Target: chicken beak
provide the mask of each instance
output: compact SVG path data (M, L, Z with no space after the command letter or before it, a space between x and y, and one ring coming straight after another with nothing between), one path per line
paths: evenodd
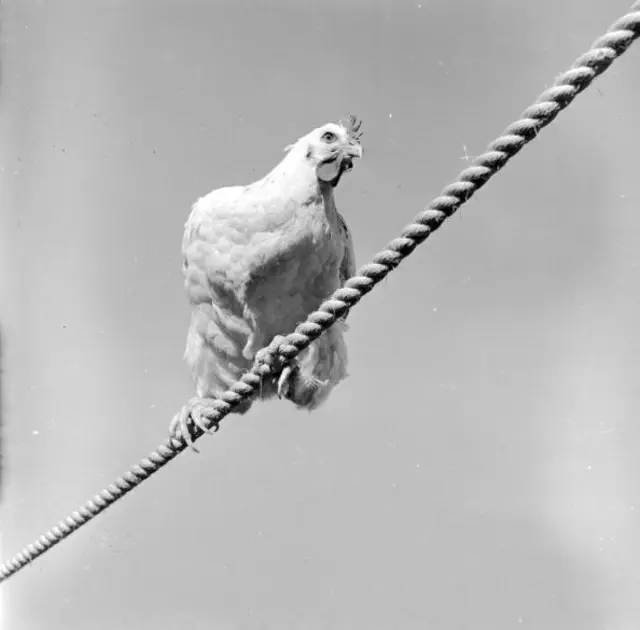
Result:
M361 145L354 143L350 143L346 152L350 157L355 158L362 158L363 152Z

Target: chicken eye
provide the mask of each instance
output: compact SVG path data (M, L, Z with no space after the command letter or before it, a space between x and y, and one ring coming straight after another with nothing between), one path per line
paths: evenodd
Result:
M331 143L337 140L337 135L330 131L326 131L321 136L322 140L328 143Z

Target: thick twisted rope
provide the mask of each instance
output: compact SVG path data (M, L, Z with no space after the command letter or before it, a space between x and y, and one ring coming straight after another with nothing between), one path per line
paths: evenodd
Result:
M269 346L266 363L272 375L276 375L282 368L344 315L434 232L449 217L494 175L564 109L640 36L640 0L633 4L630 12L615 22L605 35L596 40L588 52L578 58L569 70L557 78L553 86L542 93L533 105L525 110L520 119L508 126L501 136L490 144L486 152L478 157L435 199L393 240L373 258L372 262L364 266L301 324L280 343ZM170 438L156 450L58 524L0 567L0 581L5 580L103 511L168 463L187 447L185 439ZM241 402L259 393L265 364L256 365L217 400L203 410L207 428L212 429ZM198 439L204 433L196 427L193 438Z

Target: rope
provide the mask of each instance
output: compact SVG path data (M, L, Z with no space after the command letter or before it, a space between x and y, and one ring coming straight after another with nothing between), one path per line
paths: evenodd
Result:
M544 91L532 105L524 111L520 119L508 126L500 137L491 143L485 153L477 157L467 169L404 228L399 237L394 239L354 276L350 279L279 344L270 344L264 364L256 365L217 400L199 410L203 415L208 429L217 428L221 420L240 403L259 392L262 375L268 370L274 375L353 307L449 218L513 157L545 127L620 56L640 35L640 0L637 0L626 15L617 20L603 36L596 40L587 53L578 58L570 69L558 77L552 87ZM186 440L172 437L118 479L0 567L0 582L11 576L106 509L172 460L188 447ZM193 432L194 441L204 434L196 427Z

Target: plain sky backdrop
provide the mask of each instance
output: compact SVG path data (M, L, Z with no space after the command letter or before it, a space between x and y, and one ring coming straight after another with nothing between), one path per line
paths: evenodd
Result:
M187 452L92 522L0 586L3 630L405 630L556 630L626 630L640 627L640 246L640 43L636 45L482 191L354 310L349 320L350 375L324 407L309 416L280 401L256 406L244 417L228 417L217 435L200 440L201 456ZM366 262L465 166L465 156L478 154L630 5L630 0L324 0L318 1L10 0L3 3L0 228L2 367L2 560L7 559L164 441L170 417L194 392L182 358L188 315L180 268L181 232L192 201L216 187L259 179L283 157L282 148L315 127L353 111L363 119L365 157L337 189L337 203L353 230L359 265Z

